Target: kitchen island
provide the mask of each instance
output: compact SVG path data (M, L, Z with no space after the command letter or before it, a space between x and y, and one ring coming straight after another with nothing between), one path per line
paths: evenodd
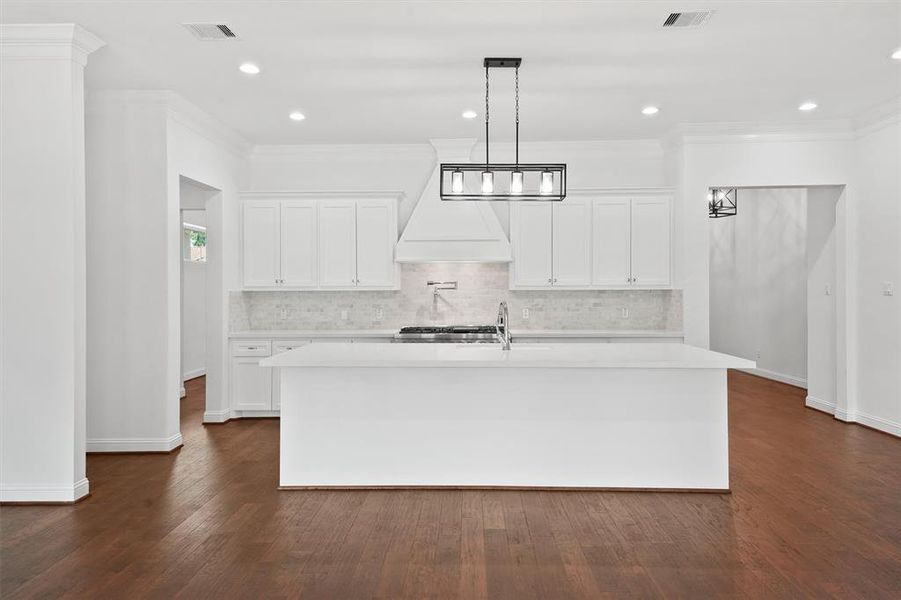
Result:
M724 491L729 488L726 369L755 367L754 362L682 344L515 344L508 352L493 344L336 344L309 345L263 360L261 366L280 368L281 388L280 481L281 488L482 487L645 489Z

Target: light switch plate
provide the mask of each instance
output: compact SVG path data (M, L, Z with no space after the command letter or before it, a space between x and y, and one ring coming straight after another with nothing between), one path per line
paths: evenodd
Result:
M522 311L522 319L525 320L529 320L530 318L530 312L529 308L523 308Z
M383 319L383 309L381 308L376 308L374 312L374 314L375 320L380 321Z
M621 318L625 319L629 318L629 309L624 307L621 310Z
M347 321L349 317L349 314L347 310L342 310L341 313L341 319L345 321Z

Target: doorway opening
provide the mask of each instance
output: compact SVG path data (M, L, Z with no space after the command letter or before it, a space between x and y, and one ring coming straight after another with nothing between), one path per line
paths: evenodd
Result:
M205 395L209 351L208 346L211 338L210 321L207 316L209 301L212 296L208 274L210 254L210 237L218 235L214 223L207 215L207 204L220 194L220 190L180 175L179 187L180 217L179 221L180 265L180 397L184 399L189 389Z
M837 271L835 238L836 206L844 186L792 187L749 187L737 189L738 204L736 216L710 219L709 235L710 269L710 349L757 361L757 367L751 373L808 390L807 405L833 413L836 401L836 293Z

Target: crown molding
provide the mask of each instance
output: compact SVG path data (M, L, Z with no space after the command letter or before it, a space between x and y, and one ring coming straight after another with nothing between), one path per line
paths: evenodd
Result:
M858 138L868 135L891 125L901 122L901 94L885 102L875 105L854 119L855 133Z
M567 196L574 195L609 196L618 196L622 195L639 196L653 195L672 194L675 192L675 188L671 187L611 187L607 188L569 188L567 191Z
M86 110L89 115L111 107L122 107L132 105L155 106L164 111L167 117L212 142L228 150L240 158L247 158L252 147L244 138L175 92L168 90L104 90L89 93L87 97Z
M387 159L391 158L403 160L432 158L434 151L428 143L422 144L311 144L289 145L259 145L253 146L249 154L251 160L362 160Z
M254 190L240 191L238 196L242 199L264 199L287 198L322 199L389 199L400 200L405 197L405 192L393 190L360 190L323 190L319 191L301 190Z
M687 123L679 124L663 138L664 147L669 148L681 145L696 145L734 143L738 142L751 143L830 141L847 141L854 138L852 121L843 119L802 122L768 123L744 122L709 123Z
M86 66L87 56L105 45L103 40L74 23L54 23L52 24L0 24L0 56L5 59L10 58L30 60L51 60L68 59Z

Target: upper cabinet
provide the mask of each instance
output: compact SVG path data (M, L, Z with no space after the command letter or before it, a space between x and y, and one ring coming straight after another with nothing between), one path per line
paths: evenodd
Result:
M668 288L671 284L671 197L664 194L611 195L599 192L591 194L576 192L559 203L514 203L511 208L511 237L513 244L513 263L511 267L511 289L593 289Z
M243 239L242 253L244 287L248 289L396 289L399 285L399 270L394 260L394 249L397 239L397 195L333 195L316 199L316 194L245 194L242 203Z

